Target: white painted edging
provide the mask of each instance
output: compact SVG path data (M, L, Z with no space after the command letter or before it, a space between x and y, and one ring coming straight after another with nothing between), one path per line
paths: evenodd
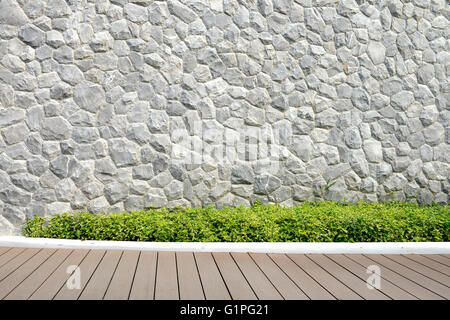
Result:
M294 242L272 243L264 242L260 243L252 242L247 243L237 242L232 243L218 242L143 242L121 241L103 241L55 239L39 238L28 238L20 236L0 236L0 247L54 248L83 249L109 249L132 250L167 251L212 252L249 252L272 253L312 253L335 254L351 253L358 254L450 254L450 243L446 242L390 242L368 243L316 243Z

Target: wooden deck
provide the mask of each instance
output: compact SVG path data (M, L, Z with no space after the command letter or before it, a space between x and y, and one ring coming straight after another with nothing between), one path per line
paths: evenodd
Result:
M87 299L124 300L128 299L139 300L205 300L295 300L320 299L383 300L398 299L405 300L450 299L450 255L327 255L228 253L156 252L148 251L88 250L19 248L0 247L0 299L64 300ZM367 266L377 265L381 271L380 289L368 289L366 281L368 277ZM78 266L80 273L80 289L70 289L67 285L69 277L73 281L75 274L66 273L69 266Z

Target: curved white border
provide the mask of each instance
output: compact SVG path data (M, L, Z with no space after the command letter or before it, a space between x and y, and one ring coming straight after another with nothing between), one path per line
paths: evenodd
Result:
M41 238L30 238L19 236L0 236L0 247L54 248L83 249L106 249L164 251L214 252L248 252L271 253L308 253L341 254L345 253L352 254L450 254L450 242L389 242L367 243L328 243L286 242L280 243L258 242L250 242L246 243L240 242L137 242L129 241L103 241L55 239Z

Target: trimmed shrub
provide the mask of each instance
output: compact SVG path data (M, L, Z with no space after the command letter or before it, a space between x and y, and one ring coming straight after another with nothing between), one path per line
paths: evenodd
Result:
M193 209L154 209L143 211L97 215L89 213L63 213L47 219L37 216L27 221L23 229L24 235L30 237L56 238L90 240L150 241L165 242L339 242L392 242L415 241L449 241L450 211L448 205L421 206L405 202L344 204L332 202L308 202L299 206L288 208L284 208L277 205L263 205L257 204L248 208L243 207L218 209L211 208Z

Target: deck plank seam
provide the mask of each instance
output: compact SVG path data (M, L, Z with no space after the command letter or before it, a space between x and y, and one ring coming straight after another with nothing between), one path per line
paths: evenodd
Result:
M85 290L85 289L88 285L90 281L100 265L106 255L107 251L108 250L105 250L101 258L98 262L91 274L89 278L81 289L76 299L76 300L80 300L79 299ZM91 249L89 253L93 251Z
M0 254L0 257L10 251L12 248L8 248L7 250Z
M156 289L158 273L159 256L159 252L156 251L155 258L155 267L154 265L155 270L154 279L153 290L153 294L152 299L155 300L156 300Z
M8 259L9 260L4 261L4 263L0 264L0 268L2 267L18 256L26 250L26 248L18 248L16 249L21 249L20 251ZM0 281L1 283L1 279Z
M448 267L447 265L437 260L432 258L433 257L429 257L427 256L426 258L436 263L439 263L444 265Z
M359 294L353 289L348 285L343 282L335 276L330 272L325 269L325 268L320 265L315 261L312 259L306 254L305 255L307 259L308 259L314 263L325 272L327 273L337 281L339 282L350 290L362 299L365 300L366 300L364 297Z
M271 256L272 255L267 254L267 255L281 271L282 271L301 292L303 292L308 299L311 300L311 297L307 295L307 293L298 285L297 284L283 269ZM314 279L313 280L316 282Z
M367 282L367 279L365 279L359 276L358 275L347 268L339 263L339 262L333 259L326 254L323 255L338 265L345 270L350 273L358 279L359 279L372 288L371 290L375 290L382 294L391 300L393 300L394 299L382 291L373 286Z
M72 254L72 253L76 251L73 250L70 250L69 254L62 260L62 262L57 265L54 269L44 280L29 296L27 299L28 301L32 295L42 287L42 286L58 269ZM56 254L56 251L55 252Z
M73 270L67 277L67 279L57 291L54 295L51 300L55 300L54 299L64 287L67 283L67 280L74 274L75 270ZM79 267L89 254L92 250L88 250L87 252L78 264L77 267Z
M322 289L332 297L338 299L332 292L344 299L335 289L341 286L347 288L349 297L351 292L363 300L373 297L362 291L360 285L368 282L362 271L370 264L378 265L387 271L380 278L390 285L386 292L375 288L381 295L374 298L402 299L404 293L408 298L425 299L431 298L448 300L446 289L450 287L446 284L447 276L443 258L450 260L445 255L420 255L416 258L402 254L396 255L379 254L375 255L362 254L358 255L344 254L335 257L328 254L323 254L324 259L306 254L298 258L291 254L281 254L293 264L289 269L284 269L285 265L269 254L259 257L246 252L244 257L225 252L229 266L239 277L243 288L248 285L256 300L261 300L264 295L263 288L279 295L283 300L287 299L283 294L291 294L291 290L298 289L307 298L312 300L302 287L302 282L296 282L295 270L302 271L311 283ZM73 272L65 276L62 267L70 262L77 250L73 249L65 250L60 249L28 248L9 248L0 255L10 254L3 266L9 263L0 285L9 278L2 300L19 295L18 289L20 286L20 297L28 300L45 286L53 289L44 296L53 300L61 293ZM120 291L125 299L129 300L136 284L138 267L143 258L143 250L138 250L133 256L134 265L127 262L127 268L122 264L128 261L124 250L120 250L120 255L116 252L114 261L108 261L110 273L103 278L104 292L99 292L99 299L104 300L109 290ZM79 266L85 263L89 270L87 279L83 279L81 291L68 294L78 301L93 280L92 280L110 250L100 250L93 260L89 258L96 251L91 249L77 256L75 261ZM184 271L181 252L173 252L175 269L176 285L173 283L174 298L178 300L182 298L180 276ZM189 252L194 260L189 263L189 270L199 277L201 292L198 287L197 293L207 300L206 280L202 279L198 257L193 252ZM230 299L234 300L229 285L226 281L223 273L228 274L228 268L221 270L216 256L212 253L208 253L212 259L207 269L202 271L208 273L212 267L216 268L220 276L216 274L215 279L222 281ZM156 299L156 284L160 271L158 266L161 252L155 251L154 287L149 289L153 291L153 299ZM118 287L115 280L125 269L128 287ZM261 288L256 279L265 283ZM25 285L33 281L31 288ZM327 280L332 282L333 286L327 285ZM426 286L429 280L430 286ZM258 273L257 277L253 272Z
M433 256L427 256L427 258L433 260L433 261L444 265L448 267L450 267L450 261L449 264L447 264L434 258ZM447 257L440 255L436 255L442 258L446 258Z
M193 258L194 262L197 272L200 283L202 289L203 295L205 300L207 300L206 293L204 289L203 281L202 281L200 273L197 262L197 260L194 253L192 253Z
M283 295L274 284L267 274L265 273L259 265L249 253L247 253L252 261L253 261L258 268L270 283L273 287L283 299L283 300L287 300L286 299Z
M230 253L227 254L231 257L231 258L234 263L248 284L250 288L254 294L258 301L260 299L253 288L245 275L242 270L237 263L234 258L232 254Z
M410 267L402 263L392 259L389 256L383 255L384 257L409 269L414 272L418 273L423 276L444 286L448 288L449 288L449 286L437 280L430 277L425 274L424 274L418 270L413 269ZM427 266L421 265L425 268L429 268ZM414 260L411 261L415 262Z
M176 274L175 272L177 279L177 287L178 299L176 300L181 300L180 282L179 271L177 257L177 252L174 253L175 266Z
M316 280L314 276L306 271L307 270L303 268L291 258L289 254L285 254L285 256L286 256L299 268L307 275L317 284L323 289L331 295L335 300L339 300L336 296L323 285L317 280Z
M429 288L425 287L422 285L418 283L413 279L410 278L405 275L403 275L388 267L364 255L367 258L373 261L373 262L383 266L385 268L390 270L390 271L395 273L410 281L428 291L446 300L448 300L447 299ZM419 299L420 301L420 298Z
M129 290L127 297L127 300L130 300L131 293L135 282L135 278L136 276L137 270L139 263L141 257L142 251L139 251L139 252L136 263L135 268L134 270L132 279Z
M397 284L385 278L382 272L381 277L381 279L390 283L399 289L408 294L413 296L414 297L419 300L423 300L421 298L417 296L413 293L408 291ZM349 256L344 254L344 256L345 256L350 259L356 263L360 265L364 268L366 268L364 265L353 259ZM399 275L403 278L407 280L409 280L409 279L401 275ZM389 271L391 271L390 268ZM397 275L399 274L397 273L396 273ZM367 259L369 259L368 257Z
M228 292L228 294L230 298L230 300L233 300L233 298L230 290L227 283L226 282L224 276L223 276L218 264L217 263L215 258L213 254L211 253L209 253L211 256L218 271L225 286Z
M448 255L439 254L437 255L443 258L444 258L445 262L445 263L438 261L439 262L442 264L444 264L449 267L450 267L450 259Z
M5 278L0 279L0 284L8 277L24 264L34 257L36 255L41 251L43 250L41 249L38 250L26 260L22 262L22 263L15 267L15 269L14 269L5 276L3 277ZM6 265L6 264L10 262L14 259L18 257L27 250L25 248L24 250L20 252L15 256L12 258L7 262L0 267L2 267Z
M417 271L406 266L382 254L378 255L381 256L391 261L395 264L398 264L410 270L415 273L419 274L419 275L427 278L431 281L439 285L441 285L446 286L441 283L424 275L418 271ZM411 281L425 289L437 295L446 300L448 300L447 298L427 287L419 283L415 280L404 275L403 277ZM393 272L397 273L397 274L401 275L400 273L392 269L385 266L387 268ZM371 260L376 262L375 260L371 259Z
M292 259L289 254L286 254L287 257L305 273L321 287L332 296L335 298L333 299L339 300L336 296L325 287L309 273Z
M27 279L43 264L54 255L57 251L57 249L54 249L53 253L52 253L40 263L27 275L26 275L24 279L18 283L17 283L15 287L4 296L3 300L5 300L15 289ZM12 273L8 275L8 277L13 274L14 273ZM31 260L31 258L26 261L27 262ZM42 248L39 252L43 251ZM18 270L16 268L16 270L14 272ZM35 256L34 254L33 257Z
M111 277L108 282L108 284L104 293L101 300L104 300L109 288L116 273L118 267L122 259L124 252L125 251L121 251L121 253L119 259L118 259L113 271Z
M156 300L156 290L157 284L158 270L159 256L159 252L156 252L156 259L155 274L153 290L153 300Z
M412 259L408 256L410 255L401 255L406 258L430 269L436 272L438 272L443 275L448 276L447 274L430 266L426 265L423 263L417 260ZM431 262L433 262L446 267L445 265L430 259L427 259ZM421 255L421 257L428 258L425 256Z

